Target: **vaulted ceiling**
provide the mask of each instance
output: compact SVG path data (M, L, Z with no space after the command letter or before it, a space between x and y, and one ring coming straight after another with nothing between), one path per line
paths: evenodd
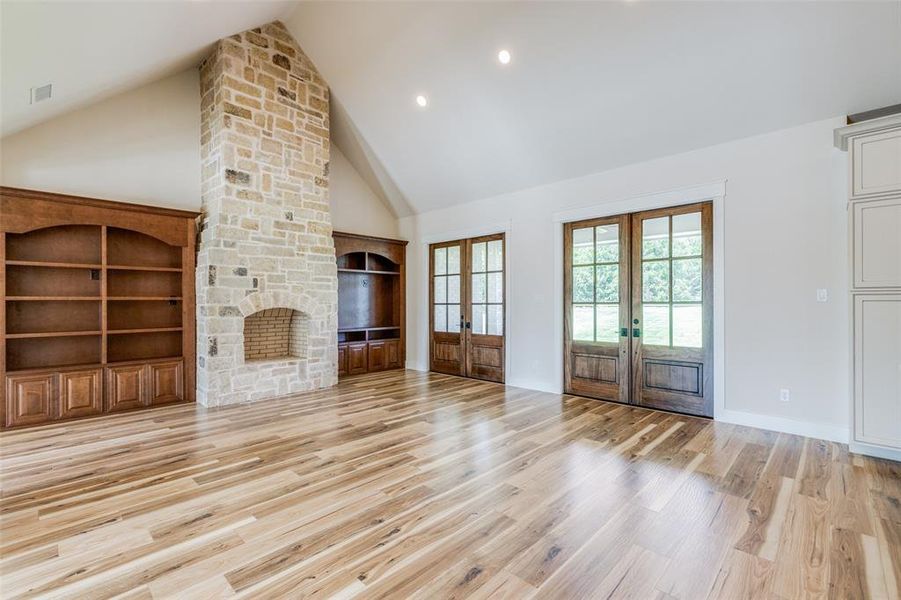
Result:
M333 89L333 137L364 177L402 215L434 209L821 119L901 102L901 2L655 2L636 0L615 2L87 2L2 4L2 125L4 135L111 94L195 65L216 39L278 18L284 21ZM54 101L31 106L27 105L27 88L48 82L54 82ZM502 47L512 52L512 63L502 67L495 56ZM429 108L419 109L413 100L418 93L428 96Z

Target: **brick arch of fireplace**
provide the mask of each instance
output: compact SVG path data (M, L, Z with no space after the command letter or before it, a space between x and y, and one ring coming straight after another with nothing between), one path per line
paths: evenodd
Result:
M310 338L313 317L320 315L322 311L315 299L308 296L276 292L258 292L247 295L238 307L244 319L242 342L244 362L307 359L310 354Z

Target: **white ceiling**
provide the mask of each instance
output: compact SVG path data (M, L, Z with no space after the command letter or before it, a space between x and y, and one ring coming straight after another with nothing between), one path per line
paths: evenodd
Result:
M293 3L279 2L114 1L96 2L69 1L57 2L3 0L0 5L0 135L4 136L105 97L139 86L197 65L217 39L281 18L293 7ZM29 89L48 83L53 85L53 99L29 106Z
M415 213L594 172L816 120L901 102L901 2L634 2L409 2L329 2L300 4L285 23L332 87L332 92ZM502 69L495 59L500 47L512 51L513 63ZM413 98L421 92L430 98L428 110L417 109Z
M623 2L212 2L10 2L0 2L0 121L3 136L83 105L196 65L216 39L281 17L330 84L335 102L333 136L347 156L399 215L425 211L824 118L901 102L901 2ZM55 86L52 101L28 106L28 88L50 82ZM494 58L501 47L513 52L513 63L502 69ZM417 109L413 97L421 92L431 99L428 110Z

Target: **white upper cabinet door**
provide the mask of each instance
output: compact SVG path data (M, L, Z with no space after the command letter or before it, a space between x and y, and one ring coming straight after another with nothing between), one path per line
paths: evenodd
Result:
M854 287L858 289L901 288L901 197L852 203L852 219Z
M851 199L896 193L901 193L901 127L868 135L864 135L853 138L852 149L852 184Z
M855 441L901 450L901 294L856 295L854 303L854 394L855 398L854 435Z

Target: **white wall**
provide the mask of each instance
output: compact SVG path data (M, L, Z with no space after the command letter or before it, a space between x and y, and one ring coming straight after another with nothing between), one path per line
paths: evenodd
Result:
M198 211L201 205L199 72L193 68L178 74L112 97L106 100L52 119L0 140L0 181L2 185ZM330 193L334 229L395 238L398 233L397 219L365 182L336 146L331 144Z
M428 369L427 242L460 237L476 229L508 229L508 384L559 392L562 388L562 290L554 275L560 270L559 225L552 220L555 212L709 182L727 180L724 204L724 364L724 408L721 416L729 420L834 439L847 439L849 366L847 276L846 155L832 148L832 130L844 123L836 118L625 167L405 218L400 220L400 234L412 241L408 249L408 367ZM816 288L829 289L828 303L816 303ZM791 402L779 402L779 388L791 389Z
M359 233L384 237L398 237L398 220L381 199L377 196L349 162L333 142L330 151L329 195L333 228L338 231L353 233Z
M198 210L200 205L200 103L198 70L192 69L118 95L76 111L70 112L0 140L0 179L3 185L193 210Z

